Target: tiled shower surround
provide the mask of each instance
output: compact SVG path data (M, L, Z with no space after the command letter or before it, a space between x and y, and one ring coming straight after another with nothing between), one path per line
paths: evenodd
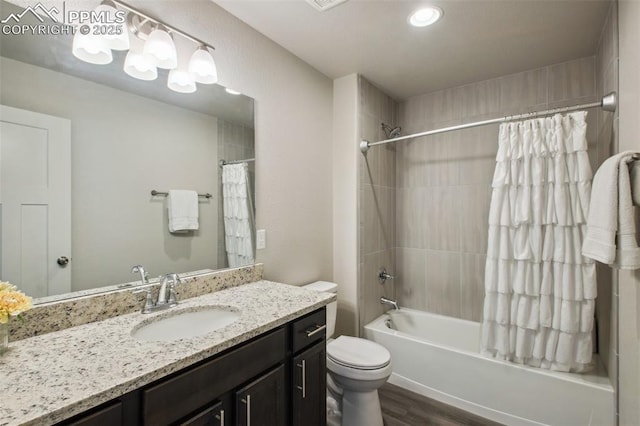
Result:
M234 161L255 158L254 129L238 124L218 119L218 158L227 161ZM222 181L222 168L218 167L219 194L218 201L218 251L217 268L223 268L228 267L228 262L224 235L223 206ZM248 163L250 189L255 193L255 162Z
M496 124L420 138L372 148L360 158L359 197L359 284L360 328L387 309L379 304L380 295L396 296L400 305L468 320L481 321L484 295L484 275L491 185L497 149L498 128ZM359 137L372 141L386 139L379 123L402 127L402 135L466 123L545 109L599 101L603 93L617 88L612 62L617 56L617 43L613 34L617 12L612 11L603 32L597 54L535 69L412 97L397 103L361 76L359 80ZM611 151L613 114L591 109L587 115L589 154L594 172ZM608 335L610 296L604 294L598 313L607 318L600 334ZM396 278L383 286L378 284L377 273L385 265ZM610 272L603 270L598 276L604 286L610 286Z

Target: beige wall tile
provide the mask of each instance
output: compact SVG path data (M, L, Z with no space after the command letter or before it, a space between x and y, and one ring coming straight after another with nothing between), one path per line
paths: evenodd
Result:
M456 89L460 94L462 105L462 117L466 119L473 117L494 114L499 114L501 110L500 106L501 94L501 79L491 79L463 86Z
M364 255L388 249L392 249L395 245L395 218L396 192L395 188L368 185L363 184L360 190L360 254Z
M460 245L459 241L460 235L459 217L460 217L461 198L460 187L430 187L425 189L425 195L422 201L423 202L422 215L421 219L424 223L426 236L426 240L421 241L420 247L435 250L442 250L455 251L459 250Z
M547 103L547 76L548 70L544 68L533 70L510 75L500 79L501 88L500 93L500 101L501 111L504 115L508 115L526 112L534 110Z
M426 302L427 310L431 312L456 317L460 317L460 253L428 250L426 251Z
M389 298L393 298L393 282L388 281L383 285L379 284L378 275L380 271L384 266L387 270L393 270L394 259L393 258L393 250L385 250L380 252L369 254L364 256L363 268L360 272L361 282L359 295L361 311L360 320L361 328L365 325L384 313L388 308L380 304L380 297L384 296Z
M450 132L421 138L415 141L420 144L419 155L419 163L418 186L441 186L454 185L458 184L459 177L460 157L460 132Z
M554 65L548 67L549 77L549 103L585 97L596 95L595 82L595 56L588 57Z
M459 220L460 238L460 251L470 253L485 254L487 250L488 226L489 209L492 189L490 185L468 185L459 188L460 206Z
M396 295L401 306L422 310L426 310L426 302L425 298L426 288L425 282L426 278L426 250L418 249L400 248L396 250L395 282L396 288Z
M379 240L380 228L377 222L378 213L376 212L377 208L375 198L375 187L371 185L361 184L359 192L359 220L360 224L359 241L359 246L360 258L362 259L365 254L372 253L378 250L377 244Z
M427 233L425 216L426 212L425 205L426 190L423 188L399 188L396 193L396 243L397 247L413 248L424 248L428 237Z
M454 89L445 89L424 96L423 100L425 103L424 113L426 114L426 121L430 123L440 123L459 120L463 114L462 109L462 100L458 91Z
M495 160L498 149L498 133L499 125L496 124L468 129L458 132L460 135L460 155L458 159L459 167L459 183L462 185L475 184L491 184L495 167Z
M461 306L460 310L461 318L479 322L482 320L484 297L484 276L486 259L485 255L465 253L462 252L460 266L460 293L461 297L460 302Z

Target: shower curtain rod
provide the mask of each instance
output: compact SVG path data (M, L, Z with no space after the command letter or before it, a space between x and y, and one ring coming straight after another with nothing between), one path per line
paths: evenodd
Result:
M389 139L376 142L370 142L364 139L360 143L360 151L364 154L372 147L374 146L397 142L405 140L448 132L486 125L524 119L528 119L543 116L591 108L602 107L605 111L614 112L617 106L617 96L616 92L611 92L603 97L599 102L557 108L546 110L508 116L442 128Z
M244 160L228 161L221 159L219 162L219 166L221 167L225 165L239 164L247 162L254 162L255 160L255 158L249 158Z

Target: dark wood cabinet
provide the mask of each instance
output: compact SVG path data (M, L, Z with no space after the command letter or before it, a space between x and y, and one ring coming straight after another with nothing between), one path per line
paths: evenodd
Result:
M235 395L237 419L236 424L240 426L286 426L287 422L287 416L285 392L285 369L284 365L280 365L275 369L265 374L237 391Z
M79 426L248 426L310 426L326 424L326 405L325 312L323 308L214 356L65 421L60 424Z
M177 373L171 377L163 379L153 385L142 388L143 425L150 426L172 424L215 400L221 395L231 391L276 365L284 362L286 355L286 328L280 328L240 346L203 362L198 365Z
M180 426L225 426L230 424L231 416L229 403L225 404L225 401L219 400L217 402L201 411L195 415L184 420L179 423Z
M294 370L292 375L293 391L291 399L292 405L292 426L326 426L326 346L324 341L316 344L293 358L292 366Z
M92 413L70 422L67 424L74 426L106 426L119 425L123 424L123 409L122 402L116 401L105 406Z

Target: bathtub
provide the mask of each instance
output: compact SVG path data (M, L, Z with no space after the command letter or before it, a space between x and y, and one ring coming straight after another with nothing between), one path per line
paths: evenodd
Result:
M480 327L479 323L403 308L399 311L392 311L378 318L365 326L365 337L386 347L391 353L393 369L389 382L404 388L489 419L508 425L549 425L576 426L595 425L599 426L615 424L614 391L609 379L599 359L595 358L596 370L587 374L560 373L523 366L486 358L479 354L480 340Z

